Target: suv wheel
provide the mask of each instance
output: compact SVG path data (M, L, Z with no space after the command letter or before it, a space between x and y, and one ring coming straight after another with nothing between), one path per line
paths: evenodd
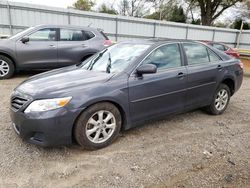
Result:
M13 61L5 56L0 55L0 79L7 79L13 76L15 68L14 67Z
M207 108L209 113L214 115L218 115L223 113L226 109L229 103L231 94L230 90L228 86L224 84L220 84L220 85L216 91L212 102L208 108Z
M74 134L76 140L79 145L86 149L92 150L97 149L103 148L112 143L114 139L118 137L121 127L121 115L118 109L111 103L104 102L102 103L98 103L90 107L83 112L78 119L75 125Z

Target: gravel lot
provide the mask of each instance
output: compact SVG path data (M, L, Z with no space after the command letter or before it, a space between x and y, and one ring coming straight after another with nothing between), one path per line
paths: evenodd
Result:
M250 77L245 77L242 88L232 99L227 111L222 116L211 116L199 110L152 122L138 128L124 132L111 146L97 151L85 151L76 146L46 149L25 143L16 135L12 129L8 111L10 93L15 86L28 77L27 73L8 80L0 80L0 97L2 101L0 109L0 187L6 188L11 187L103 187L177 187L181 188L188 187L250 187Z

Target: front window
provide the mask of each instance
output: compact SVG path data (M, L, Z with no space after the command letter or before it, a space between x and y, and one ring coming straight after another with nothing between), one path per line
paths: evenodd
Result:
M46 29L41 29L29 35L29 40L32 41L55 41L56 39L56 29L52 28L44 28Z
M92 58L91 58L86 62L84 62L83 68L87 70L97 71L109 73L116 73L124 71L131 63L134 60L145 52L150 46L151 45L143 44L137 44L119 43L108 48L99 53L98 53Z
M162 70L171 68L180 67L181 65L181 58L178 44L168 44L163 46L162 46L153 51L144 61L143 64L152 64L156 65L157 69L158 70Z
M30 28L24 30L17 33L9 38L9 39L13 39L18 38L22 36L26 33L28 33L34 29L34 27L30 27Z

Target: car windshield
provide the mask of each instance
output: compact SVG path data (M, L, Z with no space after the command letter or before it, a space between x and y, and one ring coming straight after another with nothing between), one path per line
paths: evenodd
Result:
M35 27L31 27L29 28L24 30L20 32L19 32L16 34L10 37L9 39L19 38L21 36L25 33L28 32L34 28Z
M82 67L87 70L97 71L109 73L117 73L121 72L127 68L133 60L143 54L150 46L151 45L145 44L139 44L119 43L117 44L112 46L98 53L92 58L91 58L85 62L84 62Z

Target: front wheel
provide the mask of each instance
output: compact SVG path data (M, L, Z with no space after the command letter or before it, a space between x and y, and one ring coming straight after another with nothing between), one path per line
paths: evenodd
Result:
M219 115L223 113L226 109L229 103L231 94L230 90L228 86L224 84L220 84L214 95L212 103L207 108L208 112L211 114L215 115Z
M112 143L119 134L121 127L122 122L121 119L121 115L118 109L111 103L104 102L102 103L98 103L86 109L80 116L77 121L75 125L74 134L76 140L79 145L86 149L92 150L97 149L103 148Z
M14 65L12 60L5 56L1 55L0 56L0 79L7 79L13 76L15 69Z

